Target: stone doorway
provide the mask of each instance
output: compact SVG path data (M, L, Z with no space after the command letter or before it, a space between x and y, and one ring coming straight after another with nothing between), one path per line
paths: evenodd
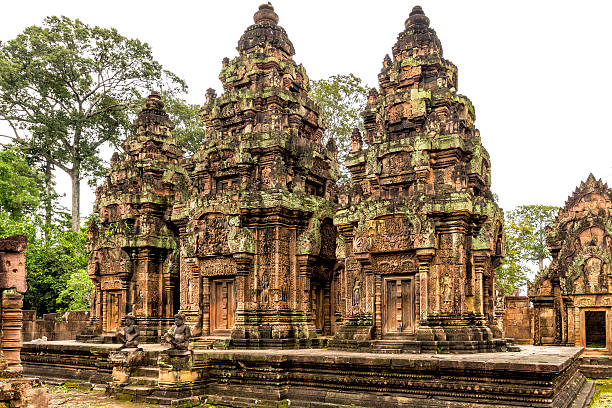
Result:
M104 331L109 332L113 332L119 329L121 325L122 313L121 314L122 295L122 291L107 291L105 294L105 300L104 327Z
M313 281L311 284L311 309L315 327L318 333L325 335L331 335L331 315L330 294L331 296L329 285L324 282Z
M606 311L585 311L585 328L586 348L606 348Z
M415 326L415 283L413 277L391 277L383 279L383 334L389 337L408 335L414 335Z
M234 326L234 318L236 306L235 287L233 279L212 279L210 287L211 296L210 303L210 325L212 334L228 334Z

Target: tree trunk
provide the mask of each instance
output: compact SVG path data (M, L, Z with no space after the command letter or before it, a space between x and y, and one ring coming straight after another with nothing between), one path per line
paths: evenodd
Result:
M45 224L44 228L45 242L49 243L49 230L52 222L53 206L53 197L52 174L52 166L51 162L47 158L45 165L45 173L44 177L45 187L44 207L45 215Z
M544 267L543 265L544 259L545 258L540 258L538 259L539 263L539 272L543 272L542 271Z
M80 231L80 171L78 168L74 168L70 174L72 185L72 210L71 214L72 222L72 230L76 232Z

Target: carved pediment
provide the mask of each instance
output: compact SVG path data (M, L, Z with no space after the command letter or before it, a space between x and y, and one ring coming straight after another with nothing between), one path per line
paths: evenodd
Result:
M228 241L229 223L225 217L210 217L194 221L194 230L196 237L196 256L205 256L221 254L229 254L230 250Z
M574 258L572 263L569 267L566 276L560 280L565 293L570 294L586 294L605 293L609 291L608 284L608 277L610 273L610 266L612 262L612 257L610 253L599 246L587 246L580 251Z
M384 219L370 220L367 225L368 247L371 252L392 252L409 250L413 248L415 231L414 224L406 217L394 217Z

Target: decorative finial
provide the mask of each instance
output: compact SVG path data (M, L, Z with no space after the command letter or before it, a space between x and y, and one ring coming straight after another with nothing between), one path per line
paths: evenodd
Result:
M211 88L208 88L206 92L206 103L207 105L212 103L216 98L216 93L215 89Z
M272 24L277 26L279 19L278 15L274 12L274 8L270 2L266 3L268 4L263 4L259 6L259 10L254 14L254 20L255 24L262 24L267 23Z
M416 26L424 27L428 27L430 22L429 18L425 15L421 6L417 6L419 5L413 7L408 19L406 20L405 25L406 29Z
M161 110L164 108L164 104L161 99L161 97L158 92L154 91L153 90L145 102L145 109L157 109Z

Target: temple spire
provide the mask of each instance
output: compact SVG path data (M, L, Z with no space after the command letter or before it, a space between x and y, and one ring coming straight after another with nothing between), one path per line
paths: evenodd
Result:
M278 15L274 12L274 8L270 2L259 5L258 11L254 14L253 18L255 24L260 24L267 23L272 24L277 26L279 19Z
M417 26L424 28L429 27L430 20L425 14L420 6L417 5L413 7L408 19L406 20L405 25L406 29Z

